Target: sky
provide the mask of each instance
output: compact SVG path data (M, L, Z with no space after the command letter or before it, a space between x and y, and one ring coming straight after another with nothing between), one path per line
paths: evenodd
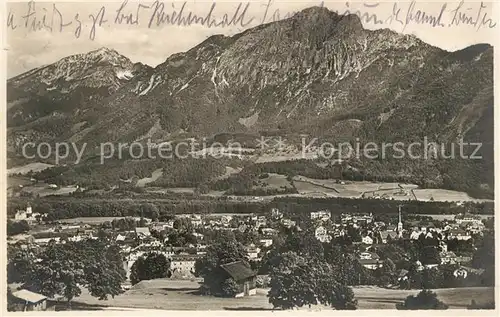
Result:
M493 2L463 1L423 1L369 2L252 0L248 2L220 1L207 0L142 2L127 0L112 2L7 2L7 23L5 47L7 51L7 77L11 77L40 66L47 65L67 56L86 52L103 47L114 49L134 62L141 62L155 67L172 54L188 50L213 34L233 35L252 27L286 18L307 7L322 5L340 14L353 13L360 15L364 27L368 29L388 28L400 33L413 34L425 42L449 51L460 49L476 43L493 43L494 36L498 34L498 11ZM222 21L224 15L240 17L239 23L219 27L196 24L157 23L163 12L163 17L172 18L174 13L185 18L190 12L204 18L208 15L216 22Z

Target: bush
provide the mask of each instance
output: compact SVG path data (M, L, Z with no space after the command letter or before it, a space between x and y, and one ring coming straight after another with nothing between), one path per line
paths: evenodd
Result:
M448 305L438 300L437 294L429 290L424 289L415 296L413 295L408 296L403 303L396 304L396 308L399 310L428 310L432 309L437 310L443 310L448 309Z
M467 306L467 309L472 310L485 309L489 309L494 310L495 308L495 303L493 302L489 302L485 303L477 304L475 300L472 300L470 305Z
M265 275L258 275L256 281L256 287L259 288L265 288L269 287L269 276Z
M235 280L231 278L227 278L222 284L222 286L221 288L223 297L233 297L238 293L239 289L239 287Z
M7 223L7 235L10 236L28 232L31 228L27 221L23 220L19 221L11 221L10 219Z

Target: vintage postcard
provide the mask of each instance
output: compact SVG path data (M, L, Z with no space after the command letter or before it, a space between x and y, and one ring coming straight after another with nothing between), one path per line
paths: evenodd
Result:
M157 313L168 311L249 311L266 314L287 311L333 313L338 310L374 310L399 312L417 310L495 313L494 47L500 26L496 3L473 1L305 1L259 0L246 2L224 1L122 1L101 2L53 2L41 1L7 2L4 10L4 47L6 82L5 124L6 168L5 256L4 311L66 314L78 311Z

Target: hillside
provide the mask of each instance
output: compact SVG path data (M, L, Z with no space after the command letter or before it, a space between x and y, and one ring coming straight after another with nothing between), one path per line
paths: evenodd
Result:
M425 187L438 187L467 191L479 197L491 197L493 191L493 48L488 45L478 45L455 52L447 52L424 43L415 37L386 30L371 31L363 29L359 18L353 15L340 16L325 8L314 7L305 10L288 19L259 26L232 37L213 36L186 52L172 55L154 69L141 64L135 64L115 51L105 49L68 57L51 65L28 72L8 81L8 141L10 158L18 157L22 144L28 141L47 142L67 141L87 144L88 156L98 144L105 142L130 142L151 138L154 142L225 135L225 139L273 134L286 137L288 144L300 145L300 133L334 143L346 141L402 143L423 142L424 138L444 144L447 155L451 145L461 139L471 142L482 142L481 160L460 159L414 159L408 158L348 159L349 170L343 176L353 179L366 178L389 181L395 180L413 182ZM150 172L159 166L153 162L146 162ZM465 149L470 154L474 147Z

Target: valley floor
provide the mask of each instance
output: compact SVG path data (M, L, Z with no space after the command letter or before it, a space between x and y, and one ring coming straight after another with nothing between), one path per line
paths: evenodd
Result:
M159 279L160 280L144 281L134 286L123 294L107 301L101 301L91 296L87 291L83 290L82 295L74 300L76 305L84 305L95 309L118 310L143 309L170 310L272 310L272 305L268 304L267 289L259 289L257 295L243 298L217 298L209 296L202 296L197 293L198 283L194 281ZM352 288L358 301L358 309L395 309L395 305L405 299L408 295L417 294L419 290L396 290L368 286ZM439 299L449 305L451 309L466 309L472 298L478 303L492 302L494 298L494 288L481 287L477 288L435 289ZM307 310L317 310L328 309L317 306Z

